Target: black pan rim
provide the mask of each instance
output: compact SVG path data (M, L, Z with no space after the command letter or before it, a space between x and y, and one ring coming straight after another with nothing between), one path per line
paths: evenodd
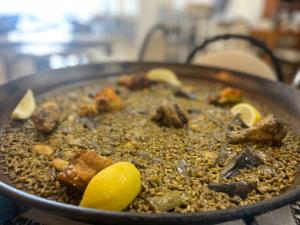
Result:
M100 217L111 219L109 218L129 219L132 221L137 220L141 223L140 219L149 222L174 222L179 220L183 222L223 222L248 216L255 216L271 210L279 208L295 201L300 198L300 187L294 190L280 195L268 200L261 201L254 204L221 210L190 213L163 213L159 214L155 213L151 214L147 214L128 212L119 212L103 210L99 210L90 208L84 208L77 206L58 202L27 193L24 191L17 189L2 182L0 182L0 189L1 193L21 201L23 201L29 206L37 207L41 209L54 211L52 212L69 217L68 215L73 215L77 214L75 218L90 217L96 219Z
M271 80L244 72L236 71L238 70L224 68L216 66L211 66L207 65L182 63L164 62L149 61L145 62L129 61L109 61L111 62L97 63L93 63L74 66L61 68L57 69L50 69L41 71L37 73L28 74L19 78L10 81L6 83L0 85L0 89L1 88L20 82L22 80L27 80L36 76L46 75L50 73L56 72L60 72L70 70L78 69L78 68L106 66L119 66L119 65L124 67L129 65L138 65L151 67L155 67L159 66L164 67L184 67L186 66L194 68L203 68L208 69L214 71L223 71L230 72L234 74L234 76L237 74L245 76L247 78L268 82L274 83L286 86L286 87L290 88L289 86L281 82L277 82L273 80Z
M254 204L222 210L201 212L189 213L173 213L151 214L145 214L129 212L117 212L84 208L68 204L58 202L50 200L30 194L6 184L0 181L0 192L16 199L22 201L31 206L37 207L42 209L49 210L68 217L68 215L77 215L73 217L79 219L86 217L91 217L95 221L101 218L113 219L113 218L132 222L136 224L143 222L152 223L156 222L159 223L184 222L191 224L199 222L207 222L211 223L222 222L239 218L251 215L257 215L275 209L293 202L300 198L300 188L284 193L269 200L265 200ZM219 68L185 64L173 63L166 63L150 62L146 63L126 62L113 62L109 63L92 64L61 69L56 71L68 71L74 69L92 66L111 65L134 65L138 64L153 67L162 66L160 67L169 66L182 67L187 66L197 68L205 68L217 71L222 70L230 72L234 72L232 76L238 76L235 74L243 74L248 79L254 79L267 84L273 83L281 88L294 92L300 96L300 92L284 84L278 83L251 75L234 71ZM11 85L16 84L22 80L33 79L34 77L39 75L35 74L15 80L0 86L0 89L7 88ZM53 71L47 71L40 73L42 74L53 73Z

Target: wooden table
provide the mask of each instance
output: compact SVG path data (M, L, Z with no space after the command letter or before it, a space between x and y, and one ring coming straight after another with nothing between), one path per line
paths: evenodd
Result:
M294 38L296 42L295 46L294 47L299 50L300 50L300 31L285 31L280 29L268 30L253 29L251 32L251 35L255 37L264 41L267 45L269 47L272 49L275 49L279 47L280 43L280 41L284 39L285 38Z

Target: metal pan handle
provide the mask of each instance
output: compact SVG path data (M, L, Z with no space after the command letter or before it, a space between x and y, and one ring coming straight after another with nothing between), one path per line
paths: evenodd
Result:
M217 41L232 39L239 39L247 41L254 46L255 46L261 49L270 56L274 68L276 73L277 79L282 82L283 80L283 74L282 69L281 69L279 60L267 46L261 41L253 37L244 35L236 34L225 34L223 35L218 35L211 38L207 39L200 45L195 47L188 55L186 61L186 63L191 63L192 60L196 54L198 52L204 49L210 44Z

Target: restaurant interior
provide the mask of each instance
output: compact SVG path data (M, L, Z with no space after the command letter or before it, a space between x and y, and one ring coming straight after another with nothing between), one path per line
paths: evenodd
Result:
M0 83L26 75L49 69L55 69L83 64L113 61L134 61L141 57L146 61L184 62L187 55L193 48L203 43L206 39L223 34L231 33L251 36L263 41L274 53L279 58L284 70L284 80L290 83L299 66L300 56L300 33L299 1L269 0L240 1L236 0L155 0L151 1L127 0L80 0L75 4L68 0L61 1L55 0L42 2L34 0L23 2L16 0L0 2ZM245 41L241 40L229 40L214 43L200 53L232 50L237 48L252 53L270 65L268 57ZM147 39L147 44L144 43L149 32L151 37Z
M119 69L146 68L147 71L153 65L162 65L182 71L186 68L188 73L194 74L197 68L189 65L199 66L200 71L230 70L213 75L204 74L204 79L225 82L250 90L260 97L266 96L275 101L274 105L281 110L291 110L290 118L299 120L299 92L293 87L300 88L300 0L135 0L31 0L23 1L17 0L1 1L0 7L0 128L3 129L4 114L11 110L21 85L32 83L34 89L39 96L43 87L51 89L52 85L60 86L59 81L63 84L68 83L68 79L75 81L85 79L81 71L87 71L87 77L93 78L99 73L120 74ZM41 224L56 225L70 224L79 225L89 225L87 217L94 214L80 214L81 219L76 220L71 207L68 217L47 209L53 208L50 204L43 208L29 206L20 200L13 199L12 195L21 195L1 186L3 182L0 175L0 225L37 225ZM264 211L258 212L255 208L247 209L256 213L228 213L223 220L219 217L211 218L211 223L200 223L199 217L188 220L170 216L174 223L157 220L141 220L141 224L177 224L268 225L293 225L300 224L300 205L295 193L293 202L282 201L273 207L269 204ZM141 76L138 81L124 78L120 83L130 89L123 92L140 90L151 84L145 77ZM115 218L105 211L102 221L97 224L132 224L122 220L122 215L116 214ZM201 110L189 112L193 116L206 117ZM166 73L176 85L180 83L170 71ZM194 100L193 96L181 91L178 96ZM4 162L0 140L0 170ZM136 218L128 221L138 225L140 213ZM146 116L146 112L133 112L134 115ZM85 125L88 129L92 126L87 118ZM300 133L298 123L294 122L295 130ZM165 82L168 78L160 78L154 81ZM97 99L97 93L89 93L93 98ZM218 102L209 101L219 107ZM177 169L178 173L182 174L181 168ZM218 116L218 107L214 113ZM122 89L116 94L123 94ZM184 209L178 207L176 212ZM74 74L73 78L66 73ZM92 105L85 108L91 110ZM233 218L228 215L238 215ZM298 103L290 106L294 101ZM179 109L175 107L177 114ZM251 111L256 113L255 108Z

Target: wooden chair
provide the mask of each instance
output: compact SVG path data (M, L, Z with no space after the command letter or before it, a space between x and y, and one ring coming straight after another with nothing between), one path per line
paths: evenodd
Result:
M223 68L239 71L251 74L272 80L278 80L273 70L264 62L258 58L254 55L249 53L237 50L229 50L229 51L210 53L205 54L197 56L193 62L194 64L205 65Z

